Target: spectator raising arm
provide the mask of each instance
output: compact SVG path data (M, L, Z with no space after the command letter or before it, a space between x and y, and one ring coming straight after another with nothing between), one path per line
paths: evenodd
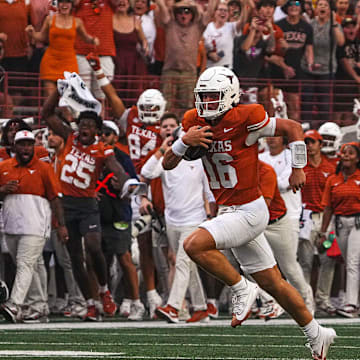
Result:
M87 57L88 62L94 71L97 77L98 83L104 93L106 97L109 102L115 117L118 118L122 116L126 109L122 101L117 94L116 91L101 69L100 61L98 56L90 52Z
M156 14L156 19L161 21L159 22L165 25L169 23L171 18L170 11L164 0L156 0L156 5L158 6Z
M55 112L55 109L58 103L59 99L59 94L57 89L48 97L44 104L41 114L42 118L45 122L54 132L56 134L62 137L66 141L71 132L72 131L70 127L66 126L63 122Z

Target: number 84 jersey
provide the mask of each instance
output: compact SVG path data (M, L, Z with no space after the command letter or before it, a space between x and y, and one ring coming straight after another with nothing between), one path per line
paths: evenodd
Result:
M96 182L98 179L103 168L105 159L114 154L113 148L104 144L97 139L92 145L85 146L80 143L77 138L77 132L69 135L62 154L60 176L61 185L63 194L67 196L80 197L95 197Z
M216 199L217 204L222 205L241 205L252 201L261 196L258 184L258 146L257 142L251 146L246 146L245 141L250 132L258 130L267 125L268 121L268 116L262 106L257 104L239 105L228 111L216 125L211 127L213 134L213 141L207 153L202 159L209 182L210 187ZM185 131L194 125L203 126L209 125L205 120L197 115L196 108L185 113L182 124Z
M143 164L142 160L146 157L148 153L161 145L163 141L160 136L160 125L143 124L138 117L137 107L133 106L125 111L120 120L121 126L126 133L127 137L130 157L135 167L137 174L140 174L140 171Z

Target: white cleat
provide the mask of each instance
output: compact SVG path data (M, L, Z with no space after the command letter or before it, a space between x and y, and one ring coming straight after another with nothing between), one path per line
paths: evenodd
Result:
M320 326L319 331L319 333L317 337L309 341L306 345L310 350L312 354L313 359L316 360L326 360L326 357L331 344L332 344L337 336L335 330L331 328L327 328L323 327Z
M241 325L251 314L251 310L252 306L258 295L259 289L258 285L252 282L245 280L247 284L247 287L239 292L232 294L232 299L233 315L232 319L231 326L235 328L237 326Z

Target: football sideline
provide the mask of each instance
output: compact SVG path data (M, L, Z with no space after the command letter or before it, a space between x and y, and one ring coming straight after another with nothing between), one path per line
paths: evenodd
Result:
M262 320L250 319L242 326L235 329L230 327L230 318L211 321L206 324L171 324L161 321L130 322L126 321L90 322L65 322L55 319L49 324L0 324L0 359L35 359L162 359L250 359L284 360L289 359L311 359L310 352L304 345L306 340L301 331L291 319L277 319L266 322ZM331 349L327 359L360 360L360 319L352 319L328 318L318 320L322 325L334 327L339 335Z

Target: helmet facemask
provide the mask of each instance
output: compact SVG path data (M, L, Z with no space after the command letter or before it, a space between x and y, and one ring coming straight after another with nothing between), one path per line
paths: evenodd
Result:
M137 105L138 113L140 121L146 124L155 124L159 122L161 118L165 111L166 101L163 97L160 91L155 89L148 89L143 92L140 96Z
M139 118L143 123L150 124L154 124L158 122L159 122L163 112L160 107L159 105L153 104L140 104L138 107Z
M238 104L240 97L240 93L239 82L235 74L229 69L221 67L213 67L206 70L200 77L194 90L195 96L195 106L199 116L205 118L206 121L213 121L221 116Z

